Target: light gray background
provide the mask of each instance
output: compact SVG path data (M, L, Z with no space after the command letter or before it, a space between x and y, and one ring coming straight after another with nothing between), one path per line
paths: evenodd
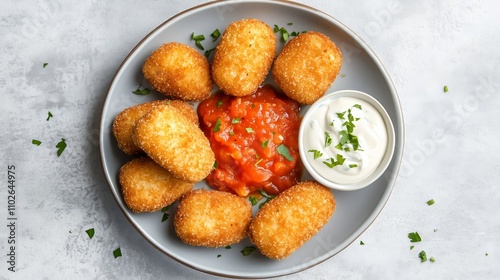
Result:
M126 220L112 197L102 173L98 150L98 129L103 101L114 73L126 55L148 32L173 15L204 1L30 1L7 1L1 2L0 13L0 149L1 153L0 214L0 279L211 279L215 278L178 264L152 247ZM499 120L500 46L499 4L494 1L325 1L299 1L322 10L348 26L372 47L386 67L394 82L403 106L406 128L406 144L402 168L392 196L377 220L356 242L335 257L306 271L285 278L290 279L465 279L495 279L500 273L500 162ZM7 165L16 165L17 215L17 273L7 271ZM69 145L61 156L57 158L55 145L63 137ZM418 230L424 241L411 244L406 234ZM422 249L437 261L421 263L418 254ZM114 259L111 251L120 246L124 257ZM84 231L95 227L95 237L90 241ZM38 147L31 144L33 138L44 142ZM54 116L49 122L45 121L49 110ZM437 201L432 207L425 203L430 199ZM450 92L442 92L446 84Z

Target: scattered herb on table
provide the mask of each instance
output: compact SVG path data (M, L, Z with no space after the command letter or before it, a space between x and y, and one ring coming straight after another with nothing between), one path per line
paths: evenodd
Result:
M366 244L362 241L360 241L360 245L364 245Z
M445 91L443 92L448 92L448 86L444 86L443 90Z
M91 229L88 229L85 231L90 239L92 239L95 233L95 232L94 228L89 228Z
M426 253L423 249L418 255L421 260L421 262L423 262L427 261L427 258Z
M32 144L38 146L40 146L42 142L40 140L32 139Z
M118 248L113 251L113 255L115 259L122 256L121 250L119 246Z
M222 256L219 254L218 253L217 258L220 258Z
M231 247L232 246L228 245L223 248L227 249L231 249Z
M427 203L429 206L434 204L435 203L434 199L430 199L432 200L428 200Z
M161 221L162 222L166 221L166 219L167 221L169 217L169 213L163 213L163 215Z
M432 256L429 260L432 262L435 262L435 258L433 257Z
M46 68L48 65L48 63L43 63L43 66L41 67Z
M49 121L50 119L51 117L52 119L53 115L50 111L48 111L48 115L46 119L46 121Z
M61 138L61 141L57 143L58 144L54 147L58 148L57 153L58 158L63 152L67 146L67 145L64 138Z
M414 245L411 245L410 248L411 251L414 247Z
M420 242L422 240L418 232L412 232L408 233L408 238L409 238L411 242Z

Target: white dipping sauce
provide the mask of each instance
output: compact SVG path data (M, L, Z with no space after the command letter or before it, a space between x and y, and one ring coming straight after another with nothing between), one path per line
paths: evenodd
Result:
M328 180L340 184L347 184L357 182L365 178L376 170L383 158L387 148L388 142L387 128L381 115L372 105L365 101L357 98L349 97L339 97L320 104L310 116L305 126L303 139L304 141L303 145L307 153L306 158L310 165L319 175ZM351 113L354 118L352 122L355 126L350 134L358 137L359 149L354 152L354 147L350 144L344 144L343 148L349 150L347 151L336 148L341 137L339 132L348 130L342 124L348 120L348 109L351 109ZM331 163L330 158L336 161L339 153L345 160L342 165L337 165L331 168L323 162ZM325 141L326 137L325 132L329 134L331 138L331 144L326 147ZM316 150L323 154L314 160L314 153L308 150ZM346 112L342 119L336 114ZM353 106L356 104L360 105L362 110Z

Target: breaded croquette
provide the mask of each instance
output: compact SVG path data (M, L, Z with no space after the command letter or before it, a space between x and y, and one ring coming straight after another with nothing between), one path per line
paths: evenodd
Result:
M129 209L135 212L153 212L171 204L180 198L183 194L188 192L193 189L194 183L187 182L176 178L169 172L147 157L140 157L130 161L121 167L119 174L119 179L124 200Z
M340 50L325 34L309 31L311 32L302 33L288 42L284 47L277 57L273 65L272 74L275 81L279 88L283 90L286 95L302 104L311 104L325 94L334 81L340 70L342 65L342 55Z
M185 102L177 100L157 100L137 105L124 109L121 113L117 115L113 123L113 133L117 141L119 148L125 153L129 155L138 154L143 152L133 141L132 136L133 128L139 119L156 106L163 104L167 102L181 111L181 113L197 125L199 123L197 114L192 106Z
M181 240L185 243L196 246L215 247L227 246L239 242L247 236L247 229L252 217L252 212L251 205L246 199L227 192L219 191L198 189L190 192L181 197L174 220L174 225L176 233Z
M256 19L244 19L232 23L227 27L222 36L219 44L216 48L212 64L212 75L215 82L226 94L240 97L250 95L255 92L259 85L263 82L269 71L276 53L276 37L272 29L265 23Z
M147 155L161 166L169 171L177 178L191 182L197 182L203 180L211 171L215 161L215 157L208 140L199 127L183 115L180 110L167 103L156 107L152 109L137 122L133 132L133 139L136 145L142 149Z
M262 254L273 259L282 259L289 256L310 239L325 225L333 214L336 206L334 197L331 191L327 188L314 181L304 181L284 191L275 198L264 205L252 221L249 227L249 237L251 242L256 245Z
M210 66L206 57L201 54L195 49L187 45L175 42L171 42L163 45L154 51L145 62L142 68L143 75L150 85L157 91L169 97L186 101L200 101L206 98L210 95L213 88L213 82L210 72Z

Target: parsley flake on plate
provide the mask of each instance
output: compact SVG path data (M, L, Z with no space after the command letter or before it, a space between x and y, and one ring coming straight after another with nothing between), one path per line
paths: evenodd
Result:
M293 161L294 159L290 154L289 150L284 144L280 144L276 149L277 149L278 154L282 155L289 161Z
M251 254L251 253L257 249L255 246L248 246L244 248L241 252L243 255L243 256L247 256Z
M32 139L32 144L38 146L40 146L42 142L40 140Z

